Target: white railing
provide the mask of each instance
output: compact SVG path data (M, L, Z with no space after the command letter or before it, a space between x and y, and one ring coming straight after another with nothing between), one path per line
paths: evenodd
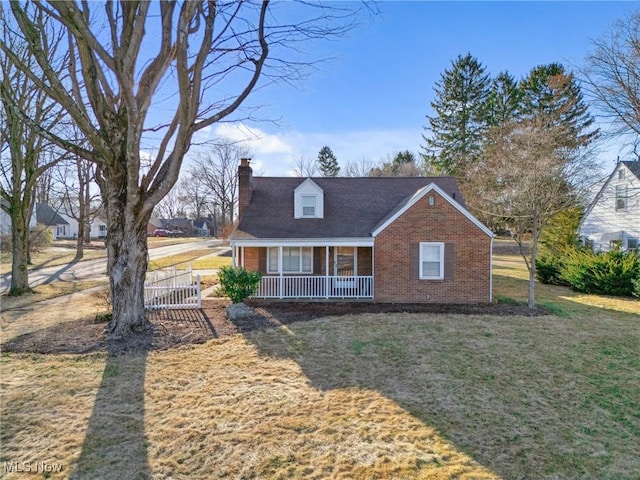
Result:
M150 309L170 309L201 308L201 298L200 277L197 275L194 282L191 269L191 265L187 270L179 271L175 269L151 272L149 280L145 282L144 291L144 300L145 308Z
M373 276L310 276L296 275L294 276L263 276L259 285L257 293L253 296L259 298L373 298Z

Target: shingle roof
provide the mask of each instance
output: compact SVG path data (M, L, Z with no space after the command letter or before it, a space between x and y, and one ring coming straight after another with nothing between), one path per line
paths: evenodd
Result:
M64 225L68 225L70 224L53 209L53 208L46 204L42 203L38 203L36 206L36 222L47 226Z
M623 163L634 175L640 179L640 161L623 161L620 163Z
M236 231L232 234L233 238L361 238L370 236L375 227L403 206L420 189L432 183L436 184L464 207L464 201L454 178L450 177L361 177L311 178L324 191L324 219L294 219L294 189L306 179L291 177L254 177L252 183L253 191L250 203L246 208Z

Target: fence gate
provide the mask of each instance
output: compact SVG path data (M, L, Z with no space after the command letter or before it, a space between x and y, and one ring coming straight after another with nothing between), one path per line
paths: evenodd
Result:
M190 264L188 269L178 271L175 266L172 269L155 271L150 273L149 279L145 282L144 289L144 305L146 309L178 309L201 308L201 294L200 277L198 274L194 280Z

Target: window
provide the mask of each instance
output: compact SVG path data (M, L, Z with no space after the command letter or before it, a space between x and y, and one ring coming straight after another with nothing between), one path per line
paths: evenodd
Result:
M618 179L624 179L625 177L625 171L622 169L621 168L618 172Z
M302 212L304 217L315 217L316 209L316 197L312 196L302 195L302 207L303 211Z
M106 232L106 225L99 225L99 232Z
M638 238L627 238L627 250L634 251L634 250L638 250Z
M616 211L621 210L626 210L627 202L627 190L626 186L616 186L616 198L615 209Z
M282 273L312 273L313 269L313 247L282 247ZM279 273L279 247L268 247L267 273Z
M425 243L420 243L420 271L419 275L420 279L431 279L440 280L444 278L444 243L423 242Z

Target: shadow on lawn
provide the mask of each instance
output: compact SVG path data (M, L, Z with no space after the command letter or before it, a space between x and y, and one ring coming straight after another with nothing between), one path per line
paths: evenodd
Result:
M625 341L625 333L597 320L585 326L552 316L531 317L454 316L449 315L362 315L308 323L291 323L283 328L244 333L263 355L294 360L314 387L323 390L358 388L377 391L429 426L435 428L457 449L503 478L604 478L621 468L624 473L638 465L628 441L637 437L634 416L637 388L628 386L628 376L637 367L634 339ZM594 349L604 352L607 358L600 359Z
M109 351L100 386L98 390L79 459L70 478L75 479L115 478L122 479L143 479L152 478L148 460L148 442L145 434L144 419L144 392L147 351L139 351L122 354Z

